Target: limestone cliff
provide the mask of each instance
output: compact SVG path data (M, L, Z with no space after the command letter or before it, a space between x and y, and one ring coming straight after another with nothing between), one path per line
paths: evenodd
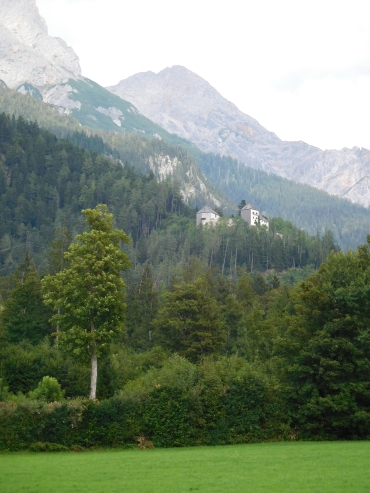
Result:
M71 78L77 79L82 75L78 58L74 52L63 40L49 36L47 27L37 8L35 0L0 0L0 77L10 88L17 88L24 83L40 86L63 83Z

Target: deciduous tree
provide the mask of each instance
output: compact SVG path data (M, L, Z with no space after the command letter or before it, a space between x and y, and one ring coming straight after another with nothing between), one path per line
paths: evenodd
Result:
M98 368L98 357L102 355L107 351L109 344L123 329L125 307L124 296L125 283L120 273L130 266L127 256L120 248L120 241L128 243L128 237L124 232L113 228L113 214L109 213L107 206L99 204L95 209L83 210L89 230L76 237L76 242L71 244L65 255L66 259L69 263L69 267L51 276L45 277L43 281L45 303L56 310L61 309L52 319L53 324L60 327L59 343L78 356L88 354L91 359L91 380L90 399L96 399L96 392Z

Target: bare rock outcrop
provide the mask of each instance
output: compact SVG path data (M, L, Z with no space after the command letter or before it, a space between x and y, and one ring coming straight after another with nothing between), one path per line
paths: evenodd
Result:
M182 66L174 66L163 70L157 74L150 72L140 73L121 81L115 86L107 87L110 91L131 102L147 117L167 130L189 140L206 152L212 152L233 157L253 167L322 189L333 195L339 195L365 206L370 205L370 191L367 178L370 174L370 150L357 148L325 151L302 142L288 142L280 140L275 134L265 129L254 119L240 111L234 104L224 98L207 81Z
M74 52L62 39L49 36L46 23L39 13L35 0L0 0L0 78L11 88L16 89L24 83L28 83L38 87L63 83L71 79L77 79L81 77L81 71L78 57Z

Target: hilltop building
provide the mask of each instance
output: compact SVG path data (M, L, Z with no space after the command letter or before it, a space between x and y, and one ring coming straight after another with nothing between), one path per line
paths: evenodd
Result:
M240 213L243 220L249 224L249 226L257 225L259 221L259 210L252 205L252 204L249 203L241 209Z
M265 226L266 226L267 229L269 229L269 222L267 218L268 217L266 217L262 215L259 216L260 225Z
M211 223L212 224L216 223L219 220L220 216L219 214L209 207L205 205L201 210L197 212L196 219L196 225L202 225Z
M259 210L249 203L241 209L240 213L243 220L249 224L249 226L261 225L269 229L269 223L268 219L264 216L259 214ZM217 223L221 216L207 205L197 212L196 219L196 225L213 224ZM229 219L229 225L233 224L232 223L232 219Z
M269 223L268 219L264 216L259 214L259 210L251 204L249 202L247 205L242 208L240 213L243 220L247 222L250 226L258 225L259 224L268 228L269 228Z

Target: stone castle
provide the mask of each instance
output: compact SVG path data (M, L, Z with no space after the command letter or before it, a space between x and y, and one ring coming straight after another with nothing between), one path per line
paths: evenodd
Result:
M240 212L241 218L251 226L259 225L264 226L269 230L269 222L267 218L259 213L259 210L251 204L249 203L243 207ZM196 225L213 224L217 223L221 216L215 211L209 207L206 206L197 212L196 219Z

